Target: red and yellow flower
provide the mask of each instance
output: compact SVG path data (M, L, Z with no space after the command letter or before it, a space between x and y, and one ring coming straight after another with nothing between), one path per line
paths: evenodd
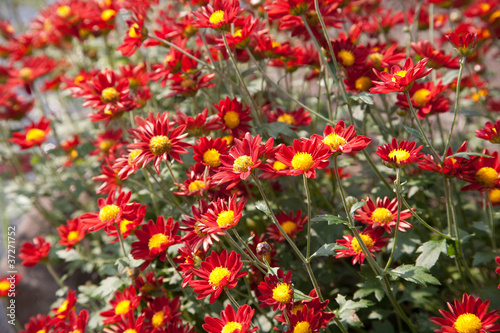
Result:
M83 223L81 223L80 218L76 218L71 220L66 220L66 225L62 225L57 228L59 235L60 241L59 239L59 244L66 246L67 251L71 249L84 238L87 232L86 231Z
M208 166L213 169L220 168L221 164L220 156L226 154L229 149L227 143L220 138L213 139L213 138L202 136L197 141L195 145L193 145L193 159L196 161Z
M263 308L268 306L272 306L274 312L278 309L282 311L293 306L293 297L294 293L291 278L292 274L291 270L285 275L281 269L278 269L277 275L271 274L265 277L263 282L259 283L258 289L261 294L258 299L261 303L258 307Z
M463 57L469 57L474 53L478 43L478 34L470 32L463 34L459 34L454 32L445 36L450 42L453 46L459 55Z
M397 217L398 203L396 198L390 201L388 197L380 198L376 198L376 205L371 198L372 197L367 196L366 203L363 207L357 210L354 219L360 221L365 224L370 225L373 229L382 228L391 235L397 224ZM407 229L411 229L412 225L404 220L412 216L411 210L404 210L400 212L399 231L405 232Z
M227 96L225 99L220 101L218 105L214 105L218 111L219 121L222 123L224 131L229 131L231 135L237 138L241 137L250 130L251 126L248 124L252 119L250 116L250 108L243 108L242 103L238 102L236 98L230 99Z
M455 298L454 304L447 303L450 312L439 309L440 314L445 318L434 317L430 318L430 321L435 324L440 326L440 328L433 331L436 333L476 333L500 331L500 324L494 324L500 317L497 313L499 310L495 310L488 312L490 301L488 300L484 302L479 298L476 299L470 295L464 294L461 302Z
M442 85L440 80L436 85L431 81L423 83L415 82L408 92L413 106L417 110L417 115L420 119L424 119L427 115L439 113L443 113L449 111L449 99L445 97L443 93L447 87ZM397 96L398 102L395 104L404 109L409 109L408 101L405 94L398 94Z
M8 140L11 142L17 144L21 147L21 151L35 146L39 146L47 140L47 136L50 131L50 121L46 120L43 115L38 122L33 122L29 125L24 128L24 132L15 132L11 135L14 136Z
M360 245L357 239L351 235L344 235L342 240L337 240L337 244L347 247L344 249L335 250L338 252L336 258L352 257L352 264L354 265L357 263L362 264L365 258L365 254L364 254ZM361 232L357 231L359 234L363 242L369 251L371 255L375 258L375 253L381 251L383 247L387 244L387 240L391 237L382 237L385 231L384 228L379 228L375 229L371 228L367 228Z
M444 159L443 162L439 161L436 162L434 156L430 155L424 155L418 166L422 169L443 174L450 178L455 177L462 177L464 167L469 163L469 159L464 157L448 157L454 154L451 147L449 147ZM467 152L467 141L464 141L456 153L460 153Z
M487 157L481 156L469 161L463 170L462 177L460 178L472 184L466 186L461 189L463 191L472 190L483 191L492 188L496 188L500 187L500 163L498 150L491 153L486 149L481 153L492 157Z
M298 233L303 230L304 225L307 223L308 217L306 216L302 216L302 211L299 209L295 214L292 210L289 214L282 210L276 217L281 226L290 238L296 238ZM272 239L278 242L283 242L286 240L284 236L281 232L276 225L272 224L266 228L267 232L266 232L270 237Z
M381 81L372 81L375 87L370 88L370 93L374 94L383 93L399 92L408 91L416 80L426 76L433 70L431 69L425 69L428 59L426 58L419 61L414 65L412 59L408 58L402 68L396 65L391 68L390 73L384 71L380 72L375 69L373 71Z
M476 137L489 141L492 143L500 144L500 120L498 120L494 123L490 122L486 122L484 128L477 129L475 132L476 133Z
M225 288L231 289L237 286L237 279L246 276L248 272L240 272L242 267L241 256L234 251L229 254L224 250L219 254L214 251L201 264L200 268L194 270L194 274L200 279L190 281L190 286L194 288L194 292L198 294L197 299L203 299L210 295L209 304L214 303L219 297L222 292Z
M238 223L240 219L247 200L241 199L238 202L236 193L229 198L227 204L225 199L220 198L210 204L206 212L203 216L203 219L199 227L201 232L210 234L215 233L222 235L224 235L226 230L234 228Z
M209 4L201 8L196 12L192 12L196 19L193 23L194 26L198 28L210 28L218 30L229 30L230 24L238 20L238 15L244 10L240 8L239 1L235 0L214 0L213 6Z
M229 303L224 310L220 314L220 319L215 317L205 317L205 323L201 326L209 333L231 333L235 332L240 333L250 333L254 332L258 329L257 327L251 328L251 321L255 311L249 305L245 304L239 307L236 313Z
M163 216L159 216L156 220L149 220L147 225L143 225L140 230L135 230L135 234L138 239L139 240L133 243L131 253L134 259L141 259L146 261L141 266L141 270L147 269L146 268L157 256L163 263L166 259L167 253L167 249L171 246L179 243L181 239L181 235L177 235L179 228L178 222L174 222L171 216L166 222Z
M26 267L34 267L37 263L41 262L45 262L48 258L49 252L51 248L51 243L46 241L44 237L40 235L32 239L32 243L28 242L24 242L20 250L19 259L23 260L22 265Z
M282 149L274 156L278 161L289 167L289 169L282 170L289 175L296 176L303 174L308 178L316 178L316 169L321 169L326 168L329 164L328 160L331 155L330 147L323 143L316 137L310 139L294 140L292 147L283 146Z
M110 300L110 303L112 307L111 309L101 312L100 316L104 317L102 323L106 325L118 322L124 318L132 311L138 307L140 303L140 296L137 295L137 291L131 284L129 287L124 289L123 292L117 290L114 296L114 299Z
M416 147L416 142L403 141L399 142L394 138L391 142L378 147L376 151L377 155L382 158L385 165L392 168L401 168L405 167L409 164L419 162L424 155L424 153L420 153L420 151L423 147L423 145Z
M337 123L335 127L327 125L323 133L323 137L318 135L313 135L313 137L318 137L323 143L329 147L332 154L338 154L356 152L361 150L367 147L371 143L371 139L360 135L356 136L356 132L353 125L345 128L345 124L342 120Z

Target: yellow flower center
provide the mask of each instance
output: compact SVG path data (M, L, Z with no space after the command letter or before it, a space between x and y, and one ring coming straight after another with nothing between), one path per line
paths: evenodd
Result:
M68 153L70 159L73 160L77 158L78 156L78 151L76 149L72 149L69 153L69 155Z
M489 191L489 198L492 203L500 203L500 189L494 188ZM1 291L1 287L0 289Z
M209 21L212 25L217 25L223 21L224 19L224 13L222 10L218 10L211 14Z
M341 60L342 61L342 65L347 66L351 66L354 64L355 60L354 54L349 50L348 50L343 49L338 52L338 56Z
M77 231L70 231L67 236L67 240L70 241L76 240L79 236L79 232Z
M294 125L295 123L295 118L291 115L286 113L278 117L277 121L280 122L284 122L290 125Z
M148 243L149 250L151 250L155 248L161 248L163 244L164 245L167 244L169 240L167 236L165 234L161 233L157 233L151 237Z
M229 322L222 328L221 333L232 333L236 330L241 330L242 326L240 323L231 321L232 322Z
M466 314L461 314L456 320L453 326L458 333L477 333L482 327L483 326L481 321L476 315L469 313L464 313Z
M373 240L370 236L361 234L360 236L363 242L369 250L374 244L374 242ZM353 238L353 239L351 243L352 249L356 252L361 253L362 251L361 247L356 238Z
M218 216L216 221L219 227L223 227L228 225L233 224L234 220L234 211L230 210L226 210L221 212L220 212Z
M134 329L128 329L123 332L124 333L136 333L138 332Z
M241 172L245 172L249 170L249 169L253 164L252 158L250 156L244 155L239 157L234 161L233 167L233 171L236 172L237 171Z
M497 171L494 169L490 167L481 167L477 172L475 176L475 178L481 185L488 186L493 184L499 179L499 175Z
M37 128L33 128L28 131L26 135L26 141L29 142L38 141L44 139L46 135L46 132L42 130Z
M21 68L19 72L19 76L23 81L27 81L31 80L32 74L32 70L30 68L24 67L25 68Z
M0 291L5 291L9 290L10 287L10 283L8 281L4 280L2 281L0 281Z
M106 139L108 140L104 140L99 144L99 148L102 152L106 152L109 151L110 148L115 144L115 140Z
M232 143L234 138L233 137L232 135L228 135L221 138L221 139L226 142L227 146L228 145Z
M134 160L141 152L141 150L140 149L136 149L129 152L128 157L128 164L131 166L135 164Z
M393 215L390 210L389 210L385 208L378 208L373 211L373 212L371 216L372 220L380 224L386 224L392 221L393 219Z
M60 313L66 311L69 303L66 299L57 310L57 313ZM57 317L61 318L64 318L64 315L60 315Z
M123 300L116 305L115 310L115 314L118 315L122 315L128 313L130 308L130 301L128 300Z
M294 326L293 333L310 333L311 331L309 322L305 321L300 321L302 322L299 322Z
M423 88L418 90L413 94L412 98L417 105L418 106L425 106L425 105L427 102L426 98L430 93L430 91L426 89Z
M162 325L163 323L164 316L164 312L161 310L160 310L153 315L152 319L152 323L153 327L157 327Z
M410 153L406 150L401 149L397 149L392 151L388 154L388 155L390 159L394 160L395 159L397 163L399 163L406 160L410 157Z
M129 220L124 219L124 220L121 221L119 225L120 229L120 230L122 234L128 231L128 225L132 224L134 222Z
M46 330L44 329L40 329L42 330L39 330L35 333L46 333Z
M281 226L285 232L289 235L295 230L297 229L297 224L291 221L287 221L283 223L282 222ZM280 233L281 235L281 232Z
M118 216L120 212L120 208L113 204L111 205L107 205L100 210L99 215L99 220L103 221L109 221L114 219Z
M150 151L156 156L160 156L166 153L170 152L171 149L173 145L168 137L163 135L158 135L160 136L155 136L151 138L149 145Z
M345 145L347 143L345 139L342 137L334 133L331 133L323 139L323 143L324 143L329 146L332 150L336 150L341 146Z
M486 89L482 89L472 95L472 99L476 102L477 102L482 98L488 95L488 90Z
M136 23L134 23L130 28L128 33L129 37L134 38L138 38L139 36L138 32L140 31L140 28L138 24Z
M375 52L377 53L373 53L368 56L368 59L371 61L378 67L381 65L381 62L383 58L383 55L381 53Z
M80 75L79 74L76 78L75 76L74 83L75 84L77 85L81 83L85 80L84 76Z
M396 82L396 76L398 76L402 78L406 76L407 72L408 71L403 70L399 70L401 71L397 71L392 78L392 82Z
M363 76L355 80L355 88L359 91L367 91L372 85L371 80L369 77Z
M236 37L242 37L242 31L243 30L240 29L236 30L234 34L231 36Z
M78 329L71 331L69 332L71 333L80 333L82 332Z
M212 148L212 149L207 150L203 155L203 161L210 166L214 168L215 168L221 165L220 156L220 152L217 150Z
M491 6L487 3L482 3L481 2L480 7L483 12L486 12L490 10Z
M101 13L101 19L106 22L112 19L116 16L116 11L112 9L107 9Z
M105 103L110 103L115 102L119 99L120 95L118 91L113 87L109 87L104 89L103 89L101 93L101 100Z
M229 111L224 115L224 119L223 117L225 123L228 128L233 129L239 125L240 123L240 118L238 113L234 111Z
M56 11L57 15L62 18L65 18L69 16L71 12L71 8L70 7L65 5L66 6L60 6Z
M305 152L299 152L294 155L294 156L291 163L293 168L296 169L300 169L305 171L309 170L312 165L314 162L312 157L309 153Z
M288 167L285 164L279 161L275 161L273 164L273 168L278 171L280 171L285 169Z
M286 283L279 283L272 291L273 293L272 298L278 302L285 304L285 303L289 303L291 299L291 297L290 290L291 292L290 286Z
M230 271L226 268L220 266L213 269L209 276L209 281L210 285L214 288L218 288L220 283L223 279L229 279L230 275Z
M205 188L205 183L203 181L199 180L195 180L189 184L188 189L190 191L198 191Z

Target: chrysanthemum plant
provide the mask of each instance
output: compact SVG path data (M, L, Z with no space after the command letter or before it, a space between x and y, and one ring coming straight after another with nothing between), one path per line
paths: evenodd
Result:
M443 332L474 333L500 331L497 309L500 305L497 226L500 191L498 65L500 26L499 1L390 1L292 0L243 1L231 0L149 1L137 0L61 0L45 5L29 25L1 21L0 97L3 234L7 253L15 237L14 217L30 208L39 212L40 235L16 247L18 258L7 263L20 268L15 280L0 279L0 296L7 298L13 282L19 294L34 265L44 265L60 286L53 308L16 325L21 332L79 332L135 333L185 332L236 333L280 331L288 333L345 332ZM87 282L74 286L67 278L78 273Z

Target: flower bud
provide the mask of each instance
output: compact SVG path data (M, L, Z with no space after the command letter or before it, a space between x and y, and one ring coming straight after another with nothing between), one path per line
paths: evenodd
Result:
M270 245L266 242L260 242L262 243L258 243L256 249L257 255L261 256L265 256L270 254L272 249Z
M347 198L346 196L346 204L349 211L351 210L352 206L358 202L359 200L356 198L352 196L348 196Z

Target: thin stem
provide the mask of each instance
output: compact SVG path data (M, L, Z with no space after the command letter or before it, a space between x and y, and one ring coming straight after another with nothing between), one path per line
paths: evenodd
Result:
M224 287L224 290L226 294L231 302L236 308L237 310L240 306L239 304L232 295L227 287Z
M414 119L421 134L425 142L427 147L429 148L436 159L438 161L442 159L440 157L431 143L428 138L427 135L422 126L422 124L416 113L411 100L409 93L409 91L405 91L405 95L413 118Z
M119 227L118 222L115 226L118 234L121 247L123 254L124 257L128 259L130 259L129 258L126 252L124 245L124 241L123 236Z
M401 173L401 169L397 167L396 172L396 179L394 183L395 191L396 191L397 203L397 214L396 227L394 233L394 240L393 245L389 259L384 269L384 273L386 273L390 268L392 264L397 244L398 237L399 233L399 228L401 216L401 178L400 180Z
M454 109L454 114L452 123L447 141L445 147L443 154L443 161L444 161L446 154L447 151L450 145L452 135L455 125L459 107L460 95L460 88L462 75L466 60L466 57L462 57L460 62L460 66L456 87L456 99Z
M497 253L497 255L499 254L499 250L496 245L495 233L494 216L493 217L492 203L488 193L485 193L486 200L487 204L488 216L487 221L490 233L490 238L492 246L493 251Z
M238 240L245 248L249 255L250 255L257 265L255 266L261 266L267 269L268 269L267 265L264 264L260 261L249 247L245 241L243 240L239 234L236 229L233 228L233 232L235 236ZM268 273L264 271L263 273L265 274Z
M54 279L59 286L61 288L65 288L65 286L61 279L55 271L51 264L49 262L45 262L46 266L50 274Z
M443 233L431 226L420 217L415 211L407 202L403 196L401 199L404 206L408 209L409 209L413 216L414 217L427 228L433 232L449 240L454 241L454 238L451 237Z
M305 173L303 174L304 190L306 194L307 202L307 244L306 257L308 261L310 257L311 230L311 200L310 191L308 185L307 177L306 177Z
M183 209L177 201L175 197L172 198L173 195L168 191L166 190L155 176L151 168L147 167L146 168L146 169L155 182L160 188L163 193L168 197L170 198L170 200L183 214L188 215L190 214L184 209Z
M368 153L364 150L362 150L363 153L367 161L372 169L377 175L379 178L390 191L392 191L392 187L391 186L385 178L380 172L376 166L371 159Z
M238 244L226 230L225 235L227 236L226 238L232 247L236 249L242 255L251 263L260 270L262 274L267 275L267 267L261 262L257 259L256 261L252 256L253 252L249 253L245 252L245 250L241 248Z

